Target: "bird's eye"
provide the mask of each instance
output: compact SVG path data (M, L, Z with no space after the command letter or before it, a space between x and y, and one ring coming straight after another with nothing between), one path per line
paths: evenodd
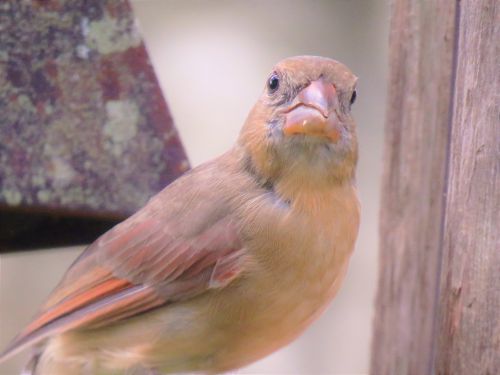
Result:
M354 90L351 97L350 102L351 105L353 105L356 100L357 96L357 94L356 90Z
M277 73L272 73L272 74L269 78L267 83L268 89L270 93L274 93L279 87L279 77Z

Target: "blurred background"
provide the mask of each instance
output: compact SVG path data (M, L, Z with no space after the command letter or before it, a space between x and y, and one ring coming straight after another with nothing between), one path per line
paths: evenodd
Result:
M268 74L276 62L287 56L309 54L331 57L347 64L359 78L354 115L358 124L360 148L358 183L362 206L361 230L349 271L341 291L326 312L294 343L270 356L238 372L244 374L364 374L368 373L374 293L377 279L379 193L386 86L389 6L384 0L286 1L253 1L131 0L133 9L155 70L191 164L195 166L220 154L233 144L249 110L260 94ZM4 346L34 314L38 307L83 247L0 254L0 346ZM0 366L0 375L14 375L26 358L21 355Z

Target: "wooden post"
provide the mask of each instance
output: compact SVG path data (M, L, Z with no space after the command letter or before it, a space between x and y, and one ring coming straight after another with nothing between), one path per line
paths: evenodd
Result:
M458 47L451 133L449 146L448 181L444 237L437 325L435 335L437 341L435 369L437 374L500 374L500 368L500 48L500 2L496 0L462 1L458 29Z
M372 352L371 371L374 375L391 374L496 374L500 369L500 153L500 71L500 5L498 0L427 1L393 0L390 39L390 70L380 235L380 259L381 263Z

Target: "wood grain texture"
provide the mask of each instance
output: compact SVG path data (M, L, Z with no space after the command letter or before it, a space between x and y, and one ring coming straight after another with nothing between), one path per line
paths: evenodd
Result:
M441 254L442 227L446 166L449 131L449 110L452 76L455 9L455 2L446 0L424 2L408 0L394 0L392 6L392 12L390 32L390 69L382 193L380 225L380 259L379 282L374 325L374 339L372 349L371 372L375 374L427 374L432 360L432 350L436 296L439 281L438 276Z
M500 181L499 173L500 155L500 2L496 0L466 0L461 2L459 25L458 50L450 150L444 245L438 318L440 323L435 336L439 342L436 354L436 374L498 374L500 370Z
M500 368L500 201L499 185L500 149L500 44L500 3L496 0L475 0L424 2L405 0L394 0L390 44L391 67L387 115L381 222L381 266L376 310L371 372L375 374L440 374L444 375L497 374Z

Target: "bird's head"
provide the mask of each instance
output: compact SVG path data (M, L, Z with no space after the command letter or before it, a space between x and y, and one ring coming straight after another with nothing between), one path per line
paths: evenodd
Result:
M239 143L245 150L258 172L268 179L278 179L284 176L295 175L301 179L318 179L322 182L353 180L357 157L357 146L356 127L350 110L356 98L356 85L357 77L344 65L332 59L313 56L299 56L285 59L278 63L267 78L264 91L250 113L240 134Z

